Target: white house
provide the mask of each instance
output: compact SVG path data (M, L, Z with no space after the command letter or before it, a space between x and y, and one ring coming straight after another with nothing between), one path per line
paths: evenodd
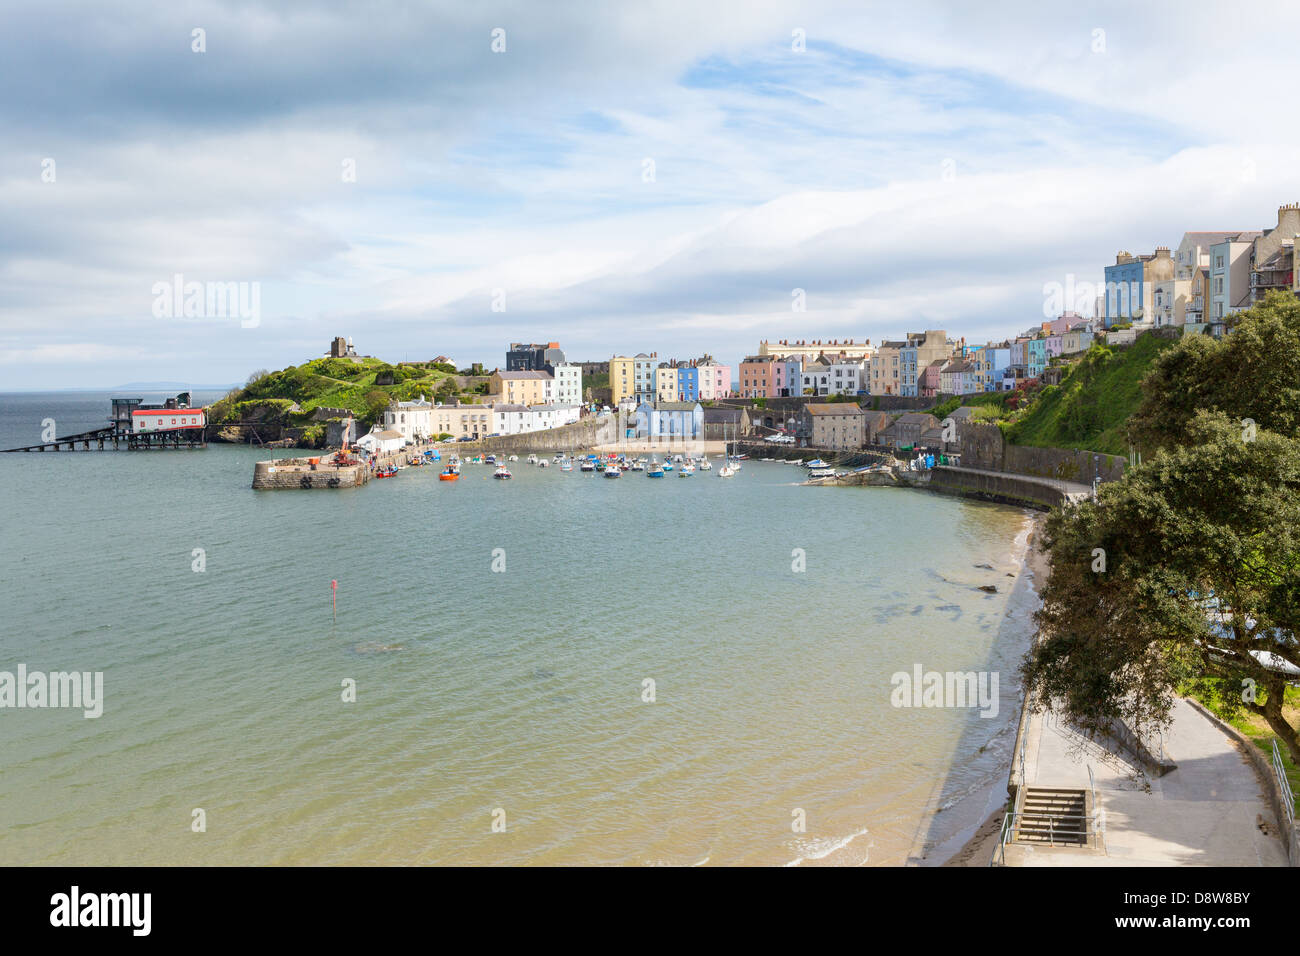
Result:
M558 402L534 406L528 410L532 416L533 427L527 430L542 430L560 427L577 422L581 415L581 405L576 403L565 403Z
M406 444L406 439L399 431L388 429L373 430L358 440L355 446L367 451L381 454L400 450Z
M383 414L382 423L384 429L399 432L405 440L417 440L427 438L435 433L432 427L432 419L434 406L421 395L418 400L409 402L394 402Z
M582 403L582 373L581 366L572 364L560 364L553 367L554 386L553 390L554 404L571 404L576 405Z

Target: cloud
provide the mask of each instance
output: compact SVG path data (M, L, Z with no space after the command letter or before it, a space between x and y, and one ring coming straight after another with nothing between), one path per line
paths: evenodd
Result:
M1264 32L1244 18L1207 30L1203 18L1106 3L1064 13L1033 3L1004 4L998 17L950 4L692 3L542 5L520 2L481 5L377 3L360 12L298 3L194 2L105 13L89 3L0 11L0 340L8 355L42 355L41 361L4 360L13 384L85 384L84 349L100 345L104 379L242 380L250 367L292 365L321 352L332 334L352 334L363 351L396 357L449 354L494 365L509 338L560 338L575 357L641 349L738 359L764 337L891 337L937 323L969 339L1010 335L1038 320L1044 282L1097 275L1116 250L1175 244L1185 229L1267 228L1293 174L1300 136L1285 122L1287 84L1211 82L1195 63L1213 62L1215 76L1289 76L1297 12L1279 8ZM150 288L178 272L195 281L260 281L263 319L259 328L153 319ZM190 52L190 30L207 30L207 53ZM507 53L490 52L492 28L506 29ZM791 289L806 289L808 312L791 312ZM806 30L807 52L790 49L793 29ZM507 312L490 311L494 289L505 289ZM41 180L44 158L56 161L56 181Z

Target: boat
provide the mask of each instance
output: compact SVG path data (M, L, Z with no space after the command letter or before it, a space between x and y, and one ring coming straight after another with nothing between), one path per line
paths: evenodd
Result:
M447 466L439 476L439 480L444 481L456 481L460 476L458 471L451 466Z
M604 474L604 478L618 478L622 476L622 469L616 466L612 465L605 469Z
M512 454L508 458L508 462L517 462L519 456Z
M816 468L811 468L807 471L809 479L828 478L836 477L835 467L827 466Z
M600 472L605 472L607 468L606 462L602 461L598 461L594 463L594 467L595 471Z
M526 462L531 465L537 465L539 460L537 455L530 453L527 458ZM511 460L517 460L517 456L511 456Z
M543 468L548 467L550 463L546 459L542 459L537 462L538 467Z
M563 459L560 463L560 468L562 472L572 472L573 468L573 464L571 460L567 459Z
M662 471L672 471L674 467L670 459L665 459L665 460L662 466Z
M679 471L679 476L688 476L694 473L696 469L693 463L688 460L681 467Z
M397 468L391 465L379 468L375 474L375 478L387 478L394 477L397 473Z
M589 459L584 459L579 466L581 472L589 472L594 471L596 467L595 462Z
M735 469L729 464L723 464L718 471L718 477L723 478L727 478L734 477L735 473Z
M701 471L708 471L712 470L712 466L709 461L707 455L702 457L698 466Z
M493 454L487 454L483 459L483 463L491 465L497 463L497 457Z
M646 471L646 464L641 460L639 459L634 461L630 465L630 470L635 471Z
M651 464L646 472L646 476L649 478L660 478L664 477L664 469L656 462Z
M819 469L828 467L826 462L819 458L816 458L804 464L807 469Z
M511 479L513 476L504 463L497 467L493 474L493 479Z

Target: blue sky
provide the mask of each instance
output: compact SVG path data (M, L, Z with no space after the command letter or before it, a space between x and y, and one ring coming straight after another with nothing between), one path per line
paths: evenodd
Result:
M1295 183L1296 125L1275 121L1293 112L1295 11L1272 10L1268 29L1213 17L1215 6L1002 4L996 18L958 3L867 4L746 2L371 4L362 15L342 4L177 2L170 5L6 7L0 25L0 388L109 386L136 380L242 381L253 368L277 368L321 354L334 334L350 335L361 351L393 359L433 357L498 364L508 340L560 340L575 360L648 350L685 359L707 351L733 363L766 338L896 338L907 330L942 327L971 341L1009 335L1040 321L1046 282L1097 280L1116 251L1177 244L1184 230L1268 228ZM259 283L260 321L155 316L152 288L180 273L186 281ZM807 311L791 311L793 288L806 290ZM491 51L493 29L505 29L506 51ZM205 29L206 51L191 50L194 28Z

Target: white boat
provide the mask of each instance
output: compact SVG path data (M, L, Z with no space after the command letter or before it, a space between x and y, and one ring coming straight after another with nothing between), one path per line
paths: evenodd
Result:
M526 460L528 464L532 465L536 465L539 460L536 454L532 454L530 453ZM515 460L513 456L511 460Z
M735 476L735 470L728 464L723 464L718 471L718 477L723 478L729 478Z
M510 479L513 477L511 473L508 469L505 464L501 464L496 469L493 475L493 479Z
M706 455L701 458L698 468L702 471L709 471L713 469Z
M689 475L694 473L696 469L695 465L691 461L687 460L680 468L679 474L684 476Z
M508 456L508 461L513 462L517 462L519 456L512 454Z
M614 465L607 466L603 474L605 478L619 478L622 474L622 470L618 467Z
M573 468L573 462L569 459L563 459L560 463L560 468L562 472L572 472Z
M807 471L809 479L826 478L831 478L836 476L835 467L827 466L816 468L811 468Z

